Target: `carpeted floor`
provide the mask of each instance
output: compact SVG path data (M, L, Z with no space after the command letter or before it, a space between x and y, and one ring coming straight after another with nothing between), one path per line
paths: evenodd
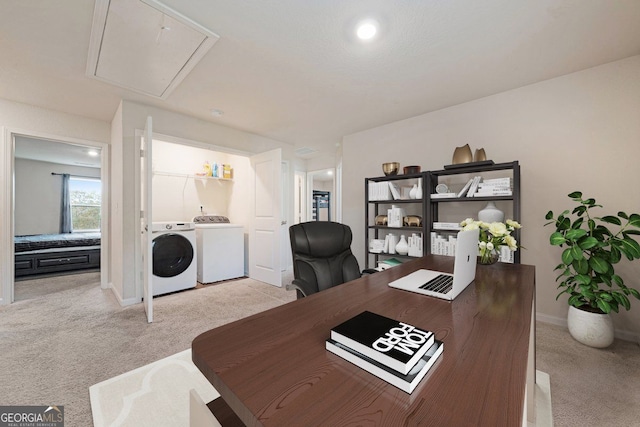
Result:
M68 427L93 425L89 400L89 387L94 384L190 348L191 342L197 335L212 328L294 300L296 293L248 279L241 279L165 296L154 299L154 323L147 324L142 304L122 308L109 290L100 290L98 273L88 273L84 278L68 276L49 279L66 281L75 280L86 283L65 290L0 307L0 405L64 405Z
M32 296L8 306L0 306L0 405L64 405L68 427L93 425L89 399L89 386L190 348L193 337L209 329L294 300L295 293L247 279L236 280L154 299L154 323L146 324L142 304L121 308L110 291L101 291L97 272L84 275L60 277L67 285L50 285L57 291L49 295ZM549 373L555 426L637 426L640 418L640 370L640 349L637 344L617 340L610 348L603 350L591 349L573 341L564 328L538 322L536 326L537 340L537 369Z
M536 334L537 369L546 372L550 378L553 413L555 426L598 427L604 426L619 427L640 427L640 351L640 346L636 343L616 339L608 349L595 349L583 345L573 339L565 328L537 321Z

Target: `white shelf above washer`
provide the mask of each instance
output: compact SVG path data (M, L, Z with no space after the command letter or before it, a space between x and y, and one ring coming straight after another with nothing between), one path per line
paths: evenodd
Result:
M192 174L186 174L169 172L161 171L154 171L153 174L156 175L175 177L179 177L184 178L191 179L212 180L232 182L234 178L225 178L217 177L203 176Z

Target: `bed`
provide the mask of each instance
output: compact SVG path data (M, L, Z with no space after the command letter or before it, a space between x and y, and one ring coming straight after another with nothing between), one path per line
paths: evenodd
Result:
M48 274L78 270L100 268L100 232L90 233L47 234L15 236L15 277L21 277L42 274Z

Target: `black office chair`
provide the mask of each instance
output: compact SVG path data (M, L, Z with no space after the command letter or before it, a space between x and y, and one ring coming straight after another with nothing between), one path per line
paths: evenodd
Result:
M361 274L358 263L350 248L352 241L352 233L349 226L334 222L314 221L292 225L289 230L293 260L294 279L287 289L297 291L297 297L302 298L337 285L359 278ZM367 270L367 274L376 270Z

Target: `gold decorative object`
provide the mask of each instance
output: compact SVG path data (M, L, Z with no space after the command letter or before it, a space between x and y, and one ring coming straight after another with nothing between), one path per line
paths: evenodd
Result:
M487 159L486 154L484 148L479 148L481 149L476 149L475 152L473 161L476 162L483 161Z
M473 158L471 150L468 144L463 145L465 146L455 148L452 161L452 164L456 164L467 163L472 162Z
M418 227L421 226L422 222L422 218L419 216L415 215L411 215L409 216L405 216L403 219L403 225L406 226Z
M375 218L375 225L387 225L388 221L388 219L387 215L377 215Z
M400 165L398 162L390 162L388 163L383 163L382 166L383 171L386 176L388 176L397 175Z

